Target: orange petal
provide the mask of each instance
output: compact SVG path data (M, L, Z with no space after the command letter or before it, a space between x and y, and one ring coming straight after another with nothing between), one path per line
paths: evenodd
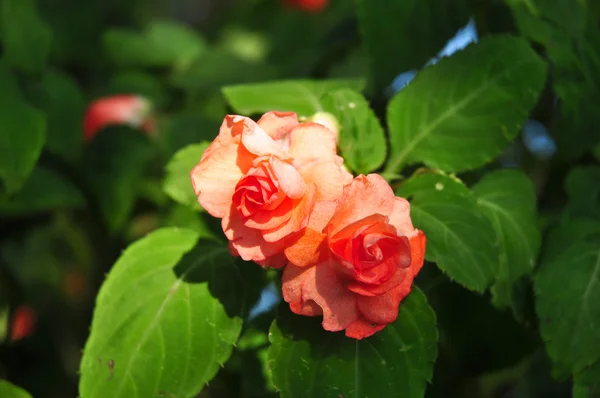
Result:
M272 170L280 189L291 199L297 199L302 198L305 194L307 189L306 184L302 176L294 166L275 157L271 157L270 162Z
M272 138L276 141L283 138L286 134L290 132L292 128L299 124L297 114L293 112L281 112L273 111L265 113L258 121L257 124Z
M335 137L328 128L317 123L309 122L305 122L295 127L290 134L290 146L288 154L300 165L314 160L323 161L335 160L337 156Z
M222 221L222 225L225 235L230 241L231 246L244 260L249 261L261 262L269 258L282 252L284 248L283 241L273 242L266 242L262 236L259 230L251 229L244 225L242 218L235 208L232 208L230 212L223 217Z
M416 236L418 232L414 227L411 220L410 215L410 204L405 198L395 197L393 209L389 216L389 222L395 227L397 231L400 236L406 236L409 238Z
M352 181L352 176L333 160L329 159L324 161L317 160L302 164L297 165L298 170L305 181L313 183L317 185L319 200L334 200L340 197L343 191L344 186Z
M291 213L290 219L277 228L262 232L264 239L269 242L273 242L281 240L289 235L299 231L307 226L311 212L312 212L316 199L316 187L312 184L307 187L307 191L303 198L296 203Z
M337 205L337 201L319 201L315 203L312 213L310 215L308 227L320 232L323 231L331 219L336 209Z
M272 210L268 210L260 211L248 218L244 223L247 227L260 230L271 230L280 226L291 218L295 204L297 203L286 197L283 202L276 208Z
M332 331L339 331L344 329L357 319L359 315L356 304L356 296L346 288L345 284L339 277L329 262L324 262L311 267L299 267L290 262L284 270L282 287L285 301L295 303L294 308L298 309L303 307L303 304L310 300L314 301L323 310L323 320L322 325L325 330Z
M379 214L387 216L392 213L394 206L395 196L390 186L383 178L376 174L370 174L367 176L361 175L357 177L349 184L344 187L343 193L339 200L335 215L332 218L328 227L328 235L331 236L345 227L350 224L374 214Z
M397 317L400 301L407 296L411 289L413 278L408 272L407 276L402 283L398 285L393 289L386 293L381 295L371 297L363 296L358 296L357 301L357 306L359 310L368 321L379 324L387 324L395 321Z
M352 338L359 340L366 338L371 336L377 332L383 329L388 324L377 324L369 321L363 317L359 317L356 321L349 325L345 332L346 336Z
M328 254L328 249L324 241L326 239L326 235L310 228L305 228L300 232L285 239L285 245L286 247L284 252L289 261L300 267L306 267L325 261Z
M237 183L245 172L240 168L239 164L246 163L243 159L238 159L238 145L231 143L227 145L223 145L218 141L214 141L207 150L208 155L203 155L203 158L198 165L193 168L190 175L194 191L198 197L199 204L210 213L214 217L222 218L228 212L232 202L232 197Z
M286 158L286 154L283 147L272 139L261 127L251 120L245 122L247 128L243 131L241 140L246 149L257 156L263 156L274 155L281 158Z
M424 262L424 256L426 248L426 237L423 231L418 230L418 235L410 239L411 253L412 260L410 268L411 268L415 277L418 273L422 267Z

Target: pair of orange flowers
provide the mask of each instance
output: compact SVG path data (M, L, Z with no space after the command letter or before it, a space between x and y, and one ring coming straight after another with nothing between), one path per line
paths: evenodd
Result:
M409 203L405 199L396 197L387 182L377 174L361 175L355 178L344 168L342 158L336 154L337 133L322 124L311 122L299 123L296 113L268 112L257 123L246 117L230 115L226 117L216 138L203 154L199 163L191 172L191 180L199 202L211 215L222 219L222 228L230 243L230 251L248 261L252 260L265 267L284 268L282 285L283 297L294 313L309 316L323 316L323 328L330 331L345 331L347 336L358 339L370 336L397 318L400 301L409 293L414 278L422 266L425 248L425 235L411 224Z

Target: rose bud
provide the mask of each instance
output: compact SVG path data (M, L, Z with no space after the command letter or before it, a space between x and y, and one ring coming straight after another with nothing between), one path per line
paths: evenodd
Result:
M127 125L148 132L153 131L153 124L150 115L152 107L150 101L143 97L135 95L117 95L99 99L93 102L89 105L85 115L83 123L84 138L87 143L101 130L110 125Z
M30 307L26 305L19 305L16 309L13 315L10 330L10 337L12 341L16 341L21 340L28 337L33 334L35 327L37 317L35 311Z
M394 196L392 189L383 178L375 174L357 176L345 189L339 200L318 203L310 217L308 227L288 240L290 245L284 250L289 262L284 270L282 288L284 298L294 313L310 316L323 316L322 325L326 331L344 331L348 337L360 339L370 336L396 320L401 300L410 292L413 280L423 265L426 239L424 233L413 227L410 217L410 205L405 199Z

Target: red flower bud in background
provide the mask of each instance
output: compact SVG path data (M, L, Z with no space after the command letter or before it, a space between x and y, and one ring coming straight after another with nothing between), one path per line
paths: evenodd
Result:
M286 4L293 7L299 8L305 11L318 13L322 11L328 4L328 0L285 0Z
M11 341L19 341L32 335L35 329L37 316L35 311L30 307L26 305L20 305L13 313L10 329L10 335Z
M154 126L150 114L152 107L151 102L143 97L135 95L114 95L116 96L105 97L92 102L87 109L83 122L84 138L86 142L90 142L97 132L110 125L127 125L135 128L139 128L146 132L152 131Z

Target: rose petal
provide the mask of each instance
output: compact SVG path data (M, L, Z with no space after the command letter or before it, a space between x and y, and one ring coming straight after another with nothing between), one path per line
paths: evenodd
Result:
M293 128L299 124L297 114L293 112L281 112L274 111L266 113L259 119L257 123L270 137L276 141L284 138L291 130Z
M231 241L231 245L244 260L257 262L262 261L283 251L283 241L271 242L266 242L262 236L259 230L249 228L244 225L241 215L233 207L230 212L223 217L222 222L222 227L227 238Z
M401 300L408 295L411 289L413 278L408 272L407 276L402 283L396 286L395 288L384 294L370 297L366 296L358 296L357 301L357 307L367 320L378 324L387 324L395 321L397 317L399 305Z
M287 198L275 209L271 210L259 211L244 221L244 224L250 228L267 231L279 227L286 222L289 221L293 214L294 206L297 204L292 200Z
M318 200L334 200L340 197L343 191L345 185L352 181L352 175L338 165L335 161L329 160L321 161L320 159L302 164L298 164L294 162L305 181L315 183L318 190Z
M287 259L284 254L285 253L281 252L273 256L261 261L255 261L257 264L264 268L274 268L278 269L284 267L287 263Z
M410 204L405 198L395 197L393 208L392 212L389 215L389 221L396 229L399 235L407 236L409 238L416 236L418 232L414 227L411 220L410 215Z
M325 243L326 235L307 227L298 233L290 236L285 239L285 255L289 261L300 267L306 267L325 261L328 254L328 250Z
M386 216L390 215L393 211L395 199L394 193L389 185L383 178L376 174L370 174L367 176L361 175L357 177L349 184L344 187L343 193L339 200L335 215L332 218L328 227L328 235L331 236L350 224L374 214L380 214Z
M353 338L359 340L369 337L381 330L388 324L376 324L367 320L363 317L359 317L359 318L347 327L345 333L347 337Z
M210 152L208 156L203 156L203 160L196 166L192 170L190 175L194 191L198 197L199 204L213 216L220 218L224 217L230 208L236 184L244 174L244 170L240 168L240 163L248 163L239 158L238 146L234 144L222 146L219 141L214 141L209 148Z
M325 330L332 331L338 331L344 329L357 319L359 315L356 304L356 295L346 289L345 283L339 277L329 262L324 262L311 267L299 267L290 262L284 269L282 289L284 293L284 299L288 302L293 302L296 310L302 309L302 304L312 300L323 309L323 320L322 325ZM298 296L299 287L301 287L300 296L300 302Z
M275 157L271 157L270 164L273 173L280 189L291 199L298 199L303 197L306 191L306 184L302 176L294 166Z
M423 266L426 247L426 237L423 231L418 230L418 235L410 239L411 253L412 260L410 267L415 277Z
M263 129L254 122L248 119L245 123L246 127L242 135L241 141L244 147L250 152L258 156L264 156L273 155L283 159L287 157L284 148L273 140Z
M285 269L282 278L282 295L285 301L289 303L291 311L297 314L309 316L322 315L322 309L312 300L303 300L302 295L302 286L305 279L314 278L315 271L314 267L306 268L295 267L294 264L288 264Z
M310 215L314 207L316 200L316 187L312 184L307 187L306 194L300 200L295 202L294 206L291 212L291 216L288 221L284 223L280 226L272 230L262 231L263 238L269 242L273 242L278 241L293 233L297 232L306 227L308 223Z
M290 134L290 147L288 153L294 159L295 165L300 166L306 163L314 160L325 161L335 160L337 156L335 137L328 128L317 123L309 122L305 122L295 127Z

